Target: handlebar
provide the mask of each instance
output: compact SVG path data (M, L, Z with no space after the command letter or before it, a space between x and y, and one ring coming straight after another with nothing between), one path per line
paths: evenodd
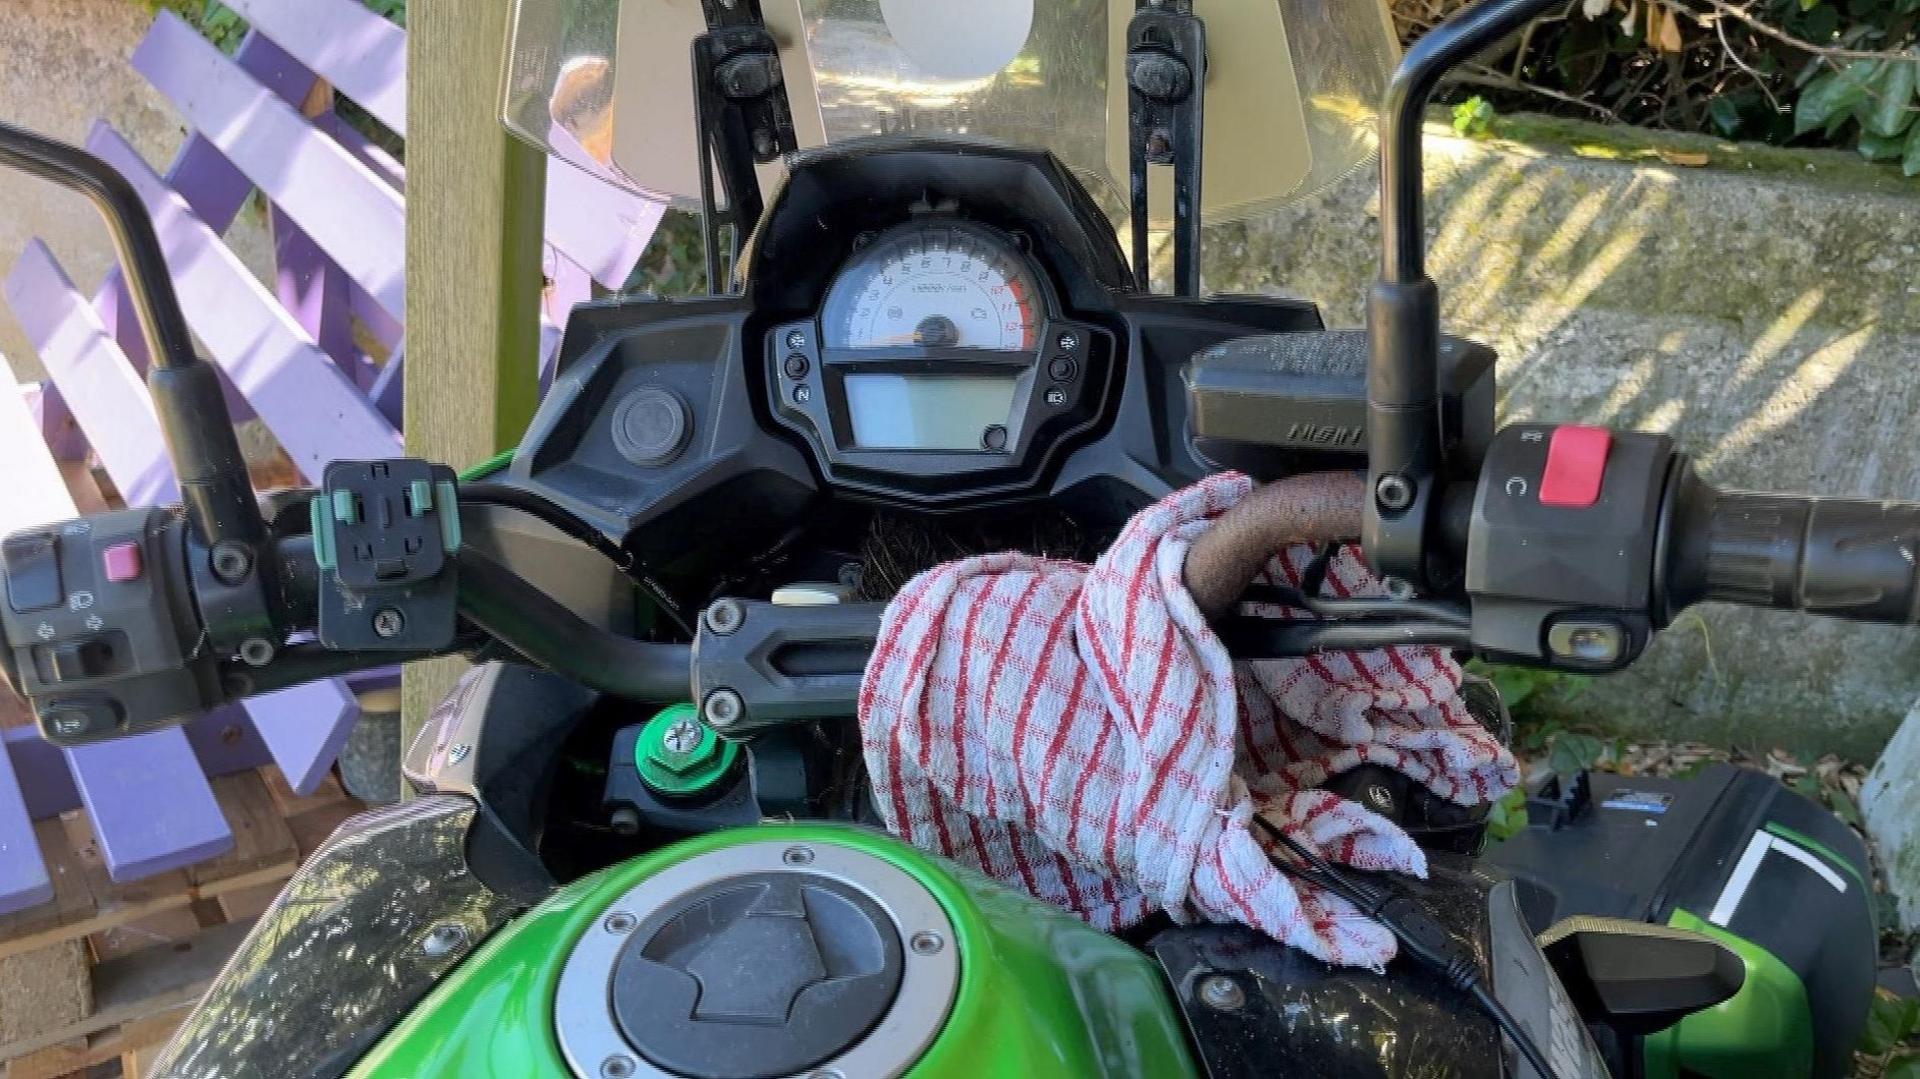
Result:
M340 562L343 536L282 535L263 542L256 572L270 584L274 641L248 641L236 652L216 645L208 629L226 617L227 594L196 566L207 555L175 510L130 510L27 531L5 540L1 648L9 679L31 700L50 739L75 744L159 727L231 699L369 667L493 645L610 695L649 702L697 698L714 726L738 737L764 726L851 713L882 611L878 604L806 609L724 599L707 611L694 644L636 641L592 625L493 558L457 541L458 526L438 524L432 514L456 510L451 483L438 507L412 513L421 482L390 479L424 462L346 463L379 476L388 494L347 507L337 490L313 496L314 520L343 511L343 527L371 528L377 506L409 544L421 535L450 536L445 569L383 594L378 575L395 571L385 552L404 551L399 569L418 571L417 547L352 532L358 567ZM1230 616L1215 602L1219 632L1235 657L1262 658L1410 643L1463 648L1505 659L1587 670L1616 670L1636 657L1650 632L1693 603L1713 600L1890 624L1920 622L1920 503L1842 500L1718 490L1701 480L1663 436L1620 434L1606 460L1600 495L1578 509L1526 497L1547 470L1545 427L1503 430L1489 454L1466 531L1465 605L1442 596L1337 599L1295 594L1283 604L1315 615L1304 623ZM1266 490L1319 496L1348 527L1358 495L1355 476L1286 480ZM432 618L431 596L443 587L461 626L423 644L411 631ZM1278 533L1241 513L1198 551L1217 549L1237 535L1270 546ZM354 620L355 636L313 644L303 638L343 610ZM1298 522L1300 500L1276 495L1244 504ZM392 613L394 639L368 645L367 619ZM347 590L340 577L349 569L374 573L373 592ZM1201 592L1245 574L1202 573ZM1239 567L1231 550L1213 563Z

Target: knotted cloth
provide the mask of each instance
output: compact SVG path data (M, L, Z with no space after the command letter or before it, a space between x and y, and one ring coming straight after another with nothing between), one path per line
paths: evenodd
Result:
M858 708L865 756L880 814L892 832L1115 931L1160 909L1178 921L1241 922L1330 963L1380 968L1396 951L1392 935L1345 902L1281 873L1249 823L1256 812L1336 863L1425 876L1425 854L1397 825L1316 785L1363 762L1392 767L1460 805L1495 799L1518 782L1513 757L1470 714L1458 696L1461 671L1441 649L1415 646L1236 664L1201 615L1183 584L1183 565L1192 539L1253 489L1242 474L1219 474L1139 512L1093 566L1005 552L940 565L911 580L889 604ZM1350 547L1331 559L1325 583L1333 596L1375 596L1385 590ZM1264 571L1268 583L1298 584L1313 551L1299 545L1279 551Z

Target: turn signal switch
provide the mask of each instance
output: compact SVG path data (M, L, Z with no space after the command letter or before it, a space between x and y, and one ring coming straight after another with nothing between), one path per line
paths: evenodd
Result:
M186 524L173 509L135 509L42 526L8 536L0 547L6 599L0 610L7 679L32 704L45 737L58 745L74 745L168 726L221 700L215 650L208 646L188 581L188 544Z
M1621 669L1639 656L1655 627L1656 552L1663 530L1664 494L1678 456L1668 436L1583 426L1523 424L1502 428L1489 447L1473 502L1467 541L1465 586L1472 599L1471 639L1476 650L1503 661L1595 672Z

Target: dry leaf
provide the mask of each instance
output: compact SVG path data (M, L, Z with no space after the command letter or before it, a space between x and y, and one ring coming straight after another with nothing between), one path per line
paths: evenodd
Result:
M1656 3L1649 6L1647 12L1647 42L1664 51L1677 54L1685 49L1676 14Z
M1711 156L1705 152L1661 149L1656 151L1657 155L1663 162L1674 165L1692 167L1700 167L1710 164Z

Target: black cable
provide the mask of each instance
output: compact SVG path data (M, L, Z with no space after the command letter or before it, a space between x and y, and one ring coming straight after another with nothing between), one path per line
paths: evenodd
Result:
M503 483L477 482L458 485L458 496L461 502L499 506L523 512L555 528L570 537L589 546L609 559L624 574L633 575L636 561L632 553L618 543L608 538L593 524L550 499L533 491Z
M1536 1044L1526 1035L1512 1015L1482 981L1475 981L1468 989L1477 1003L1489 1014L1496 1024L1505 1034L1540 1079L1555 1079L1550 1065Z
M1273 857L1271 862L1285 873L1334 893L1389 929L1400 944L1402 954L1429 968L1438 971L1449 985L1468 994L1536 1072L1539 1079L1557 1079L1540 1049L1489 989L1474 954L1457 940L1430 912L1404 893L1349 876L1319 854L1298 841L1258 813L1253 821L1301 861Z
M457 552L460 613L470 622L536 664L612 695L638 701L667 702L686 699L692 689L691 647L687 645L633 640L590 624L550 596L489 557L469 546Z

